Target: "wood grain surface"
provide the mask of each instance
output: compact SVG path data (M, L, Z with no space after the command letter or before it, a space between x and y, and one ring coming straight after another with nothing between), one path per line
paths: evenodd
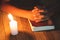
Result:
M15 19L18 23L18 31L19 31L18 35L14 35L16 36L11 35L9 25L9 20L7 16L9 14L1 13L0 14L0 40L60 40L60 31L59 30L47 31L38 32L34 32L32 31L29 23L27 19L24 18L14 17Z
M5 33L3 21L2 17L3 15L2 11L0 11L0 40L5 40Z

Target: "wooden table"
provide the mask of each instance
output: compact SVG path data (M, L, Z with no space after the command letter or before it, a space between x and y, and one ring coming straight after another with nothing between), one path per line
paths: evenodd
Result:
M9 14L1 13L0 11L0 40L60 40L60 31L54 30L56 31L49 31L39 32L35 32L31 31L31 28L27 19L16 17L15 18L15 19L18 23L18 28L19 34L15 36L10 35L9 20L7 16Z

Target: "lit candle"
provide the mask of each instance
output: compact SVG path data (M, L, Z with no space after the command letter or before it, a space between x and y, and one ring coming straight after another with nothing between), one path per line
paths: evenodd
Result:
M17 35L18 33L17 23L18 22L14 20L12 15L10 14L8 14L8 17L10 21L9 23L11 32L12 35Z

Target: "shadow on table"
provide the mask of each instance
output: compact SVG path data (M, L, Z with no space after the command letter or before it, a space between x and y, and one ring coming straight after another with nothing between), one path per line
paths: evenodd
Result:
M19 32L19 34L17 35L10 35L10 36L9 40L36 40L34 35L31 34L27 32Z

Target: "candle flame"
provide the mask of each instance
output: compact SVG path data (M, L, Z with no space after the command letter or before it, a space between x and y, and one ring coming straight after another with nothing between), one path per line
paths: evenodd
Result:
M13 18L12 14L9 13L8 16L9 20L13 20Z

